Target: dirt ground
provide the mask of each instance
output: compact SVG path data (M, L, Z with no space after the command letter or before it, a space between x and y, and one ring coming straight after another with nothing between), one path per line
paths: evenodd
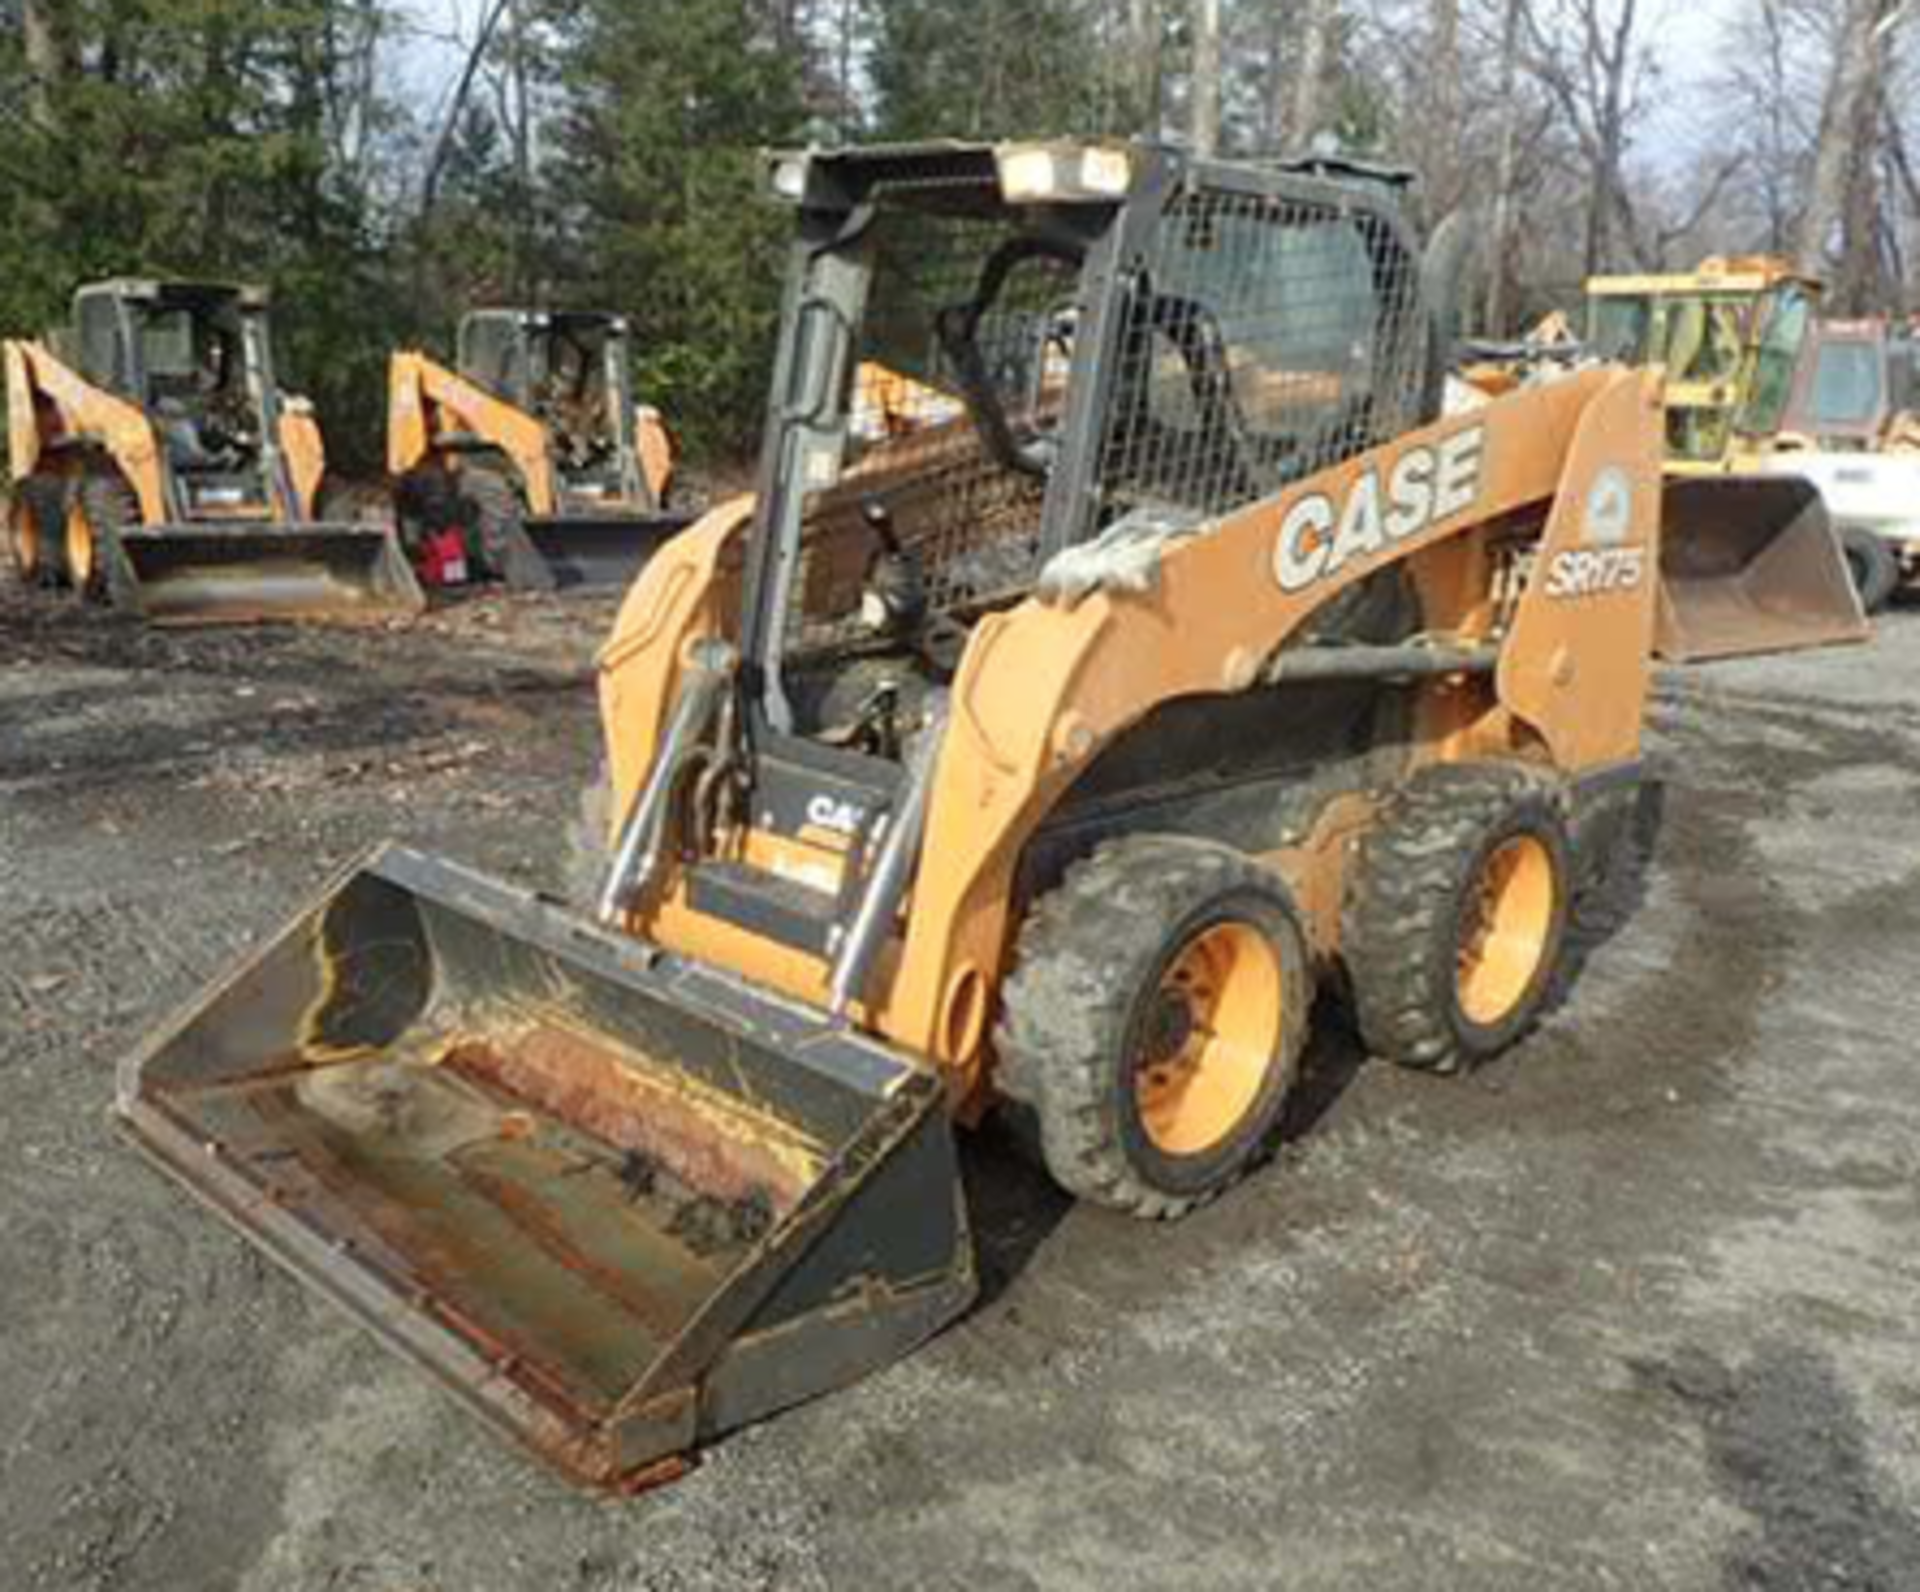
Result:
M142 1033L366 844L394 836L539 886L558 887L575 792L596 754L589 658L608 604L469 604L409 633L254 632L165 636L68 615L40 616L0 598L0 1587L194 1592L558 1592L825 1587L1510 1589L1920 1588L1920 1368L1912 1326L1919 1272L1920 613L1894 617L1873 648L1698 670L1665 680L1654 735L1665 813L1651 865L1596 921L1572 997L1511 1057L1460 1083L1361 1066L1336 1028L1317 1047L1314 1085L1277 1164L1192 1222L1157 1230L1067 1205L988 1137L967 1149L989 1296L925 1352L852 1390L727 1441L679 1486L615 1504L572 1496L161 1182L108 1129L113 1063Z

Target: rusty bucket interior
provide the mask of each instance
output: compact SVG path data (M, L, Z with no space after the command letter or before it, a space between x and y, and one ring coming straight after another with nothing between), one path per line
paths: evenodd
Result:
M1654 649L1665 660L1682 663L1864 641L1872 632L1856 595L1839 540L1817 490L1804 480L1786 477L1730 476L1668 481L1664 492L1660 598Z
M390 849L362 864L263 952L128 1060L120 1084L121 1121L143 1148L268 1251L580 1482L628 1486L719 1433L845 1383L905 1352L963 1310L974 1293L973 1259L943 1088L932 1074L813 1014L586 924L544 901L415 853Z
M249 623L275 620L376 621L413 618L425 610L425 598L394 532L385 526L341 523L281 527L181 525L120 534L121 567L115 582L117 598L155 624Z

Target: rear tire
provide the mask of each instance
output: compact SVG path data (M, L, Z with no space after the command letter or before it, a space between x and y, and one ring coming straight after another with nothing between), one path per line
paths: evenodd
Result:
M118 474L96 474L85 479L70 502L66 526L65 551L68 579L82 601L112 602L117 606L125 602L130 584L120 541L121 533L140 525L139 500L131 487Z
M19 483L12 492L7 525L8 553L16 577L23 586L45 590L65 583L64 545L68 483L55 476L34 475Z
M557 586L553 574L536 550L525 529L526 508L521 493L500 471L488 466L470 466L460 473L460 489L473 533L468 556L476 559L483 573L508 585L511 590L552 592Z
M1883 538L1869 530L1856 526L1847 526L1840 531L1843 552L1851 580L1863 610L1868 615L1876 614L1886 607L1900 583L1901 573L1898 559L1891 545Z
M1343 916L1343 950L1362 1036L1372 1053L1412 1069L1453 1073L1507 1048L1533 1025L1553 990L1561 965L1573 880L1570 845L1558 792L1550 784L1515 766L1458 763L1421 769L1389 798L1378 822L1362 841Z
M1005 982L998 1040L1001 1092L1032 1119L1043 1160L1054 1181L1078 1197L1147 1219L1175 1218L1220 1194L1268 1149L1298 1069L1312 996L1305 941L1289 894L1280 878L1230 847L1179 838L1136 835L1100 846L1033 907L1019 937L1014 971Z

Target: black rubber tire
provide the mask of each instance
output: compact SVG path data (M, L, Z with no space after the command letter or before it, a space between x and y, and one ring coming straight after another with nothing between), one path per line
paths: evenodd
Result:
M1900 583L1901 571L1897 555L1886 539L1860 526L1845 526L1840 529L1841 544L1849 574L1863 611L1870 616L1886 608Z
M999 1091L1013 1105L1020 1137L1036 1145L1055 1182L1077 1197L1146 1219L1177 1218L1218 1195L1244 1174L1269 1148L1299 1066L1313 991L1306 945L1294 904L1280 877L1231 848L1197 840L1148 835L1109 841L1077 864L1031 909L1019 934L1014 969L1004 984L996 1039ZM1137 1028L1170 960L1197 932L1228 920L1252 925L1266 936L1281 969L1282 1033L1270 1070L1236 1127L1207 1151L1172 1156L1152 1144L1138 1114L1134 1075Z
M95 539L92 577L82 586L77 577L69 572L77 593L84 601L103 602L118 608L134 606L133 578L120 544L121 533L141 525L140 502L132 487L116 472L101 472L89 475L79 487L79 500Z
M37 589L53 589L66 583L64 542L69 483L57 476L33 475L15 486L9 510L7 532L9 562L16 578L23 585ZM38 567L30 571L20 541L16 515L30 516L38 545Z
M499 470L480 464L461 471L460 490L473 534L467 551L484 575L504 582L511 590L551 592L557 588L554 574L536 550L525 529L526 506L518 488Z
M1342 947L1360 1032L1371 1053L1410 1068L1437 1073L1456 1073L1509 1047L1537 1021L1561 974L1574 877L1563 796L1553 779L1510 764L1452 764L1417 771L1388 798L1378 821L1362 840L1343 910ZM1527 987L1496 1023L1478 1023L1462 1009L1458 986L1459 946L1468 907L1483 867L1496 848L1524 834L1539 839L1551 860L1556 887L1539 963Z

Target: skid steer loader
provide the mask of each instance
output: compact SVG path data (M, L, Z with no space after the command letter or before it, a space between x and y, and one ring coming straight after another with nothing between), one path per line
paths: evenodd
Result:
M1764 258L1709 258L1695 273L1595 278L1588 282L1588 350L1601 359L1662 366L1666 376L1668 472L1673 484L1667 504L1657 651L1672 661L1690 661L1866 640L1870 632L1837 533L1818 489L1806 477L1782 474L1765 463L1804 355L1821 288L1780 261Z
M1134 1217L1175 1218L1226 1189L1268 1149L1297 1079L1315 993L1348 988L1372 1052L1438 1074L1488 1058L1528 1031L1564 974L1568 904L1604 864L1636 807L1661 511L1659 385L1654 373L1597 369L1454 420L1436 419L1444 359L1395 182L1358 171L1204 161L1149 144L938 144L779 157L769 180L798 216L758 494L716 509L658 553L631 589L600 662L609 777L591 914L401 848L375 853L124 1065L118 1110L138 1145L281 1261L573 1476L612 1487L659 1479L704 1441L890 1362L967 1308L976 1278L951 1125L1003 1110L1066 1190ZM852 432L857 374L880 367L959 413Z
M48 340L5 343L12 501L9 538L15 574L32 587L63 587L166 624L318 618L374 619L417 615L425 601L391 530L328 519L322 438L307 404L280 391L273 366L266 294L259 289L200 283L114 280L82 287L74 297L72 329Z
M624 318L602 313L491 309L466 314L458 330L456 371L416 351L396 354L390 367L389 466L403 528L412 540L450 529L463 530L481 572L521 590L626 584L660 544L692 519L666 506L674 461L671 442L659 412L633 399L629 327Z

